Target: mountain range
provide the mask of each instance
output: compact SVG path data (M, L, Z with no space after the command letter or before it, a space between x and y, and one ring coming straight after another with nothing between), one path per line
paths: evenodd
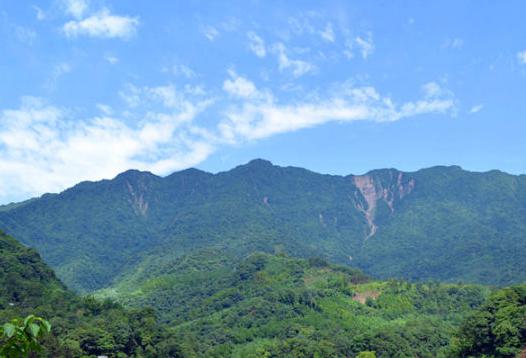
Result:
M240 259L255 251L289 254L296 257L320 257L332 262L356 267L375 277L481 283L497 285L512 284L526 280L526 203L526 175L516 176L497 171L479 173L466 171L456 166L441 166L410 172L387 169L375 170L363 175L323 175L302 168L277 166L265 160L257 159L229 171L213 174L193 168L162 177L134 170L127 171L110 180L83 182L58 194L46 194L41 197L0 209L0 227L26 245L36 248L67 285L83 293L110 287L139 273L149 276L148 271L175 264L183 256L202 249L212 249Z

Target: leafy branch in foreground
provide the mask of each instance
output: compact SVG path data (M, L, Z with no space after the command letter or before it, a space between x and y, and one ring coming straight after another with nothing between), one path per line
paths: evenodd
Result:
M28 315L24 320L17 318L14 319L0 327L0 358L20 358L29 357L30 352L37 352L43 350L41 345L38 340L51 331L51 327L50 323L42 318L32 315Z

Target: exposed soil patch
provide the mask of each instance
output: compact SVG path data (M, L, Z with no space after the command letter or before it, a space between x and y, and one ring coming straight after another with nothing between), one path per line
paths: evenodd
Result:
M362 304L365 304L367 299L370 298L374 300L375 300L379 297L380 293L379 291L363 291L365 292L357 293L355 294L352 299L353 300Z

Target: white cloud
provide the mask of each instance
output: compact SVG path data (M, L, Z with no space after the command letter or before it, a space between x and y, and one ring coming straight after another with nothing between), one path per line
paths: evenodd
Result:
M332 94L323 98L318 98L286 104L278 104L272 96L244 101L225 113L226 118L218 125L222 139L229 143L233 143L245 140L256 140L279 134L319 125L329 122L349 122L363 120L382 122L396 121L405 118L430 113L453 113L455 105L453 98L449 96L428 98L396 105L389 97L381 96L373 87L361 87L357 88L346 85L338 89Z
M106 57L105 55L105 60L109 63L113 65L118 63L119 62L119 58L115 56L111 55L107 55Z
M254 97L258 92L254 83L243 77L237 75L234 71L230 70L229 74L231 78L225 80L223 84L223 90L230 94L234 96L248 98Z
M36 16L37 20L41 21L46 19L47 16L45 12L39 7L35 5L34 4L33 8L35 11Z
M328 23L323 31L320 32L321 37L326 41L330 42L334 42L335 40L335 35L331 23Z
M215 27L207 25L207 26L202 27L201 31L204 36L210 41L212 42L219 36L219 32Z
M526 50L525 50L517 53L517 58L520 64L526 64Z
M112 109L109 105L101 104L100 103L96 105L96 108L105 115L110 116L113 114L113 110Z
M430 100L428 99L445 98L450 98L454 97L453 92L446 88L445 88L436 82L429 82L422 85L421 89L424 95L424 98Z
M189 79L197 76L196 72L189 67L185 65L181 64L177 64L173 66L172 67L171 71L173 75L178 76L183 76Z
M258 57L262 58L266 56L266 50L264 40L255 33L253 32L248 32L247 35L249 39L249 47L254 54Z
M363 59L366 59L374 52L375 48L372 38L372 35L369 31L365 37L361 37L359 36L355 38L355 43L358 47L362 56Z
M64 0L64 4L67 15L68 14L78 19L82 18L88 8L88 1L84 0Z
M442 89L440 85L438 83L434 82L429 82L421 86L426 98L431 98L439 96L442 94Z
M446 39L443 43L441 48L445 48L458 49L462 48L464 43L463 39L457 37L457 38Z
M283 43L278 43L273 46L273 50L277 56L278 60L278 64L280 71L287 69L291 69L294 77L299 77L307 73L311 72L315 69L314 65L302 60L294 60L289 58L287 54L287 49Z
M107 8L103 8L98 12L86 18L67 22L63 27L64 33L69 37L75 37L83 35L92 37L111 38L129 38L135 34L139 22L138 18L134 17L116 15L112 15Z
M476 113L480 112L484 107L482 104L479 104L472 106L470 110L469 109L469 113L473 114Z
M195 165L206 158L214 150L210 141L201 139L204 134L198 137L193 134L192 121L209 104L205 102L193 102L187 99L179 100L179 96L171 86L138 89L140 94L149 98L155 98L166 106L160 111L147 110L139 117L132 120L112 117L105 105L98 105L103 115L85 119L77 118L68 110L49 105L38 99L30 98L25 99L19 108L0 111L0 175L0 201L12 200L61 190L83 180L93 180L112 177L121 172L130 168L148 170L161 174Z

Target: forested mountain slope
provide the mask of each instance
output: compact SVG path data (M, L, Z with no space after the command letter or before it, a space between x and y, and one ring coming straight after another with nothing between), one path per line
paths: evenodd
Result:
M19 206L14 205L0 212L0 227L30 246L37 248L65 283L79 291L91 291L112 285L138 268L155 271L158 264L209 247L220 247L238 259L254 251L285 252L298 257L323 256L330 261L359 267L378 278L398 277L419 280L435 279L453 282L460 281L503 285L526 280L526 192L526 176L515 176L496 171L481 173L467 172L458 167L435 167L411 173L400 172L394 169L375 170L364 175L335 176L318 174L301 168L280 167L263 160L255 161L215 175L190 168L163 178L144 172L128 171L111 180L81 183L59 194L48 194Z
M483 302L489 291L487 287L472 285L442 284L435 283L413 284L401 281L373 281L356 270L341 266L331 265L320 259L301 260L283 256L255 253L235 264L219 252L207 250L181 258L174 266L165 268L142 282L133 280L102 292L98 296L110 296L129 306L153 305L162 319L172 327L181 341L182 352L188 356L222 357L354 357L362 351L374 351L378 357L394 357L401 354L408 357L444 357L453 355L453 348L450 344L462 320Z
M321 259L302 260L281 255L254 253L238 261L218 249L207 248L155 266L157 270L137 271L115 287L98 293L99 299L78 297L63 286L34 250L23 246L4 234L0 234L0 323L13 317L34 314L50 319L53 333L43 341L44 349L37 357L92 357L103 355L114 357L326 357L354 357L367 352L375 352L376 357L410 356L427 357L515 357L526 345L526 286L516 286L495 291L486 286L430 283L410 283L396 280L374 281L357 270L328 263ZM119 299L130 308L126 309L103 296ZM154 306L157 310L146 309L148 305Z
M43 343L45 349L37 357L89 357L103 355L126 357L168 357L168 352L178 348L172 336L164 326L157 324L153 309L142 309L126 310L119 305L108 301L98 301L91 298L81 298L70 291L57 279L54 273L41 259L36 251L23 246L14 239L0 232L0 325L15 317L24 317L30 314L41 316L49 320L52 326L52 335L47 337Z

